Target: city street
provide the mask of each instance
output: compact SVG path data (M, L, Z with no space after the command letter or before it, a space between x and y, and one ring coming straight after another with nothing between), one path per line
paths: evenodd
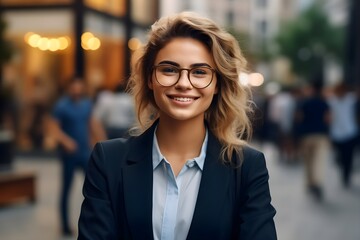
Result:
M285 164L279 161L278 154L272 145L266 145L260 149L265 153L270 176L270 185L274 205L278 212L275 219L278 233L278 239L283 240L360 240L360 162L359 156L355 163L355 172L352 185L348 190L342 187L337 169L332 158L326 162L325 176L326 180L324 190L324 202L317 202L306 193L304 186L304 174L302 164ZM18 171L33 171L37 173L37 202L33 204L26 202L0 208L0 240L18 240L22 239L33 240L49 240L66 239L60 237L58 228L59 224L57 212L57 202L59 189L60 169L59 162L54 158L17 157L14 168ZM79 171L76 176L71 196L71 211L72 223L75 232L82 199L81 190L83 178L83 174Z

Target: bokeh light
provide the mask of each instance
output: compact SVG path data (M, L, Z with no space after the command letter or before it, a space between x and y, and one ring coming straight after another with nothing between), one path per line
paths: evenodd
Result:
M34 48L37 48L43 51L49 51L54 52L67 49L69 46L71 42L70 38L66 36L55 38L42 37L41 35L31 32L27 32L24 37L24 41L29 45Z
M239 80L241 84L246 86L247 85L249 84L249 75L246 73L242 73L244 72L240 73Z
M264 78L262 74L258 73L252 73L250 74L249 75L249 83L251 86L258 87L262 85L263 85L264 81Z
M242 85L249 86L247 85L254 87L258 87L264 84L264 78L262 74L254 72L255 73L246 73L242 72L241 74L240 72L239 80Z
M84 50L94 50L92 51L99 49L101 45L101 43L100 39L96 37L90 32L86 32L82 34L81 39L81 45Z
M141 46L141 44L142 44L140 40L136 38L131 38L128 42L128 46L130 50L134 51L138 50Z

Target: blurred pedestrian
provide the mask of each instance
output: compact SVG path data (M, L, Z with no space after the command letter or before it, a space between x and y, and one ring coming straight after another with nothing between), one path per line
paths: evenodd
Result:
M279 148L280 156L280 160L286 163L293 163L296 158L296 152L294 146L294 138L293 133L294 125L293 127L295 113L296 103L291 87L284 86L281 91L274 96L271 101L268 111L269 117L276 127L278 132L277 145Z
M191 13L181 13L176 15L160 19L152 26L149 37L149 41L144 47L142 54L133 69L130 85L134 95L140 124L139 134L126 140L118 139L102 142L96 145L91 158L83 189L84 197L79 223L79 239L215 239L272 240L277 239L273 218L276 210L272 207L268 181L268 174L263 153L247 146L247 138L252 130L248 115L250 109L247 88L241 85L238 78L240 72L245 70L246 62L235 38L210 20Z
M253 129L254 127L253 139L257 141L261 144L269 143L273 144L277 147L279 140L279 128L278 124L272 118L270 111L270 106L275 95L265 93L263 97L255 99L255 106L253 115L252 119Z
M296 114L296 122L298 131L298 135L300 143L300 153L305 164L306 184L308 191L318 200L322 200L323 196L323 179L324 163L329 156L330 146L329 137L328 135L330 119L330 110L325 98L322 95L322 81L315 79L306 91L306 95L299 104Z
M71 189L73 178L76 168L80 168L85 171L86 169L92 146L91 143L91 136L98 140L106 139L102 131L101 126L92 116L92 101L85 95L85 82L80 78L73 78L67 86L67 93L56 102L50 122L51 131L59 144L59 153L62 165L62 187L60 197L60 205L61 227L63 235L72 235L73 232L70 226L68 211L69 194Z
M355 91L356 100L355 109L356 118L356 122L358 129L358 131L356 143L356 148L360 147L360 116L360 87L358 86Z
M343 185L347 188L350 184L351 176L353 165L354 154L358 132L357 117L356 110L357 98L355 93L349 90L349 89L345 82L340 82L334 89L334 93L329 99L329 104L331 109L332 115L332 120L330 130L331 137L336 154L336 160L340 167L341 171Z
M120 83L113 92L107 92L103 94L100 94L98 98L94 107L94 117L98 119L103 125L106 131L107 137L108 139L112 139L122 137L129 137L128 130L135 125L135 112L133 99L131 95L126 92L126 83Z

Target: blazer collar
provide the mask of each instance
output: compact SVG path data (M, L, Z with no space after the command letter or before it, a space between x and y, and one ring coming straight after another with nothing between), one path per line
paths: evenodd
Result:
M157 124L157 120L151 127L140 136L135 138L129 143L130 153L126 160L128 164L123 169L124 198L126 213L131 233L134 239L153 239L152 224L152 192L153 182L152 153L153 135ZM229 183L229 168L222 163L219 157L221 150L221 144L209 129L207 151L198 195L193 217L188 236L189 239L197 239L207 235L207 228L203 226L217 226L217 222L220 216L221 210L220 206L222 206L226 196L227 186Z
M152 126L141 135L137 137L129 139L129 144L130 152L126 159L127 165L122 169L123 177L124 197L125 209L131 234L134 239L153 239L152 220L152 189L153 181L152 158L152 150L153 134L156 126L156 122Z
M200 239L206 236L210 237L208 233L209 231L208 227L211 226L218 227L218 222L220 218L221 210L221 206L223 206L227 194L229 182L230 180L229 167L222 163L220 158L221 148L221 144L213 134L209 130L209 135L207 152L198 195L193 217L187 239Z

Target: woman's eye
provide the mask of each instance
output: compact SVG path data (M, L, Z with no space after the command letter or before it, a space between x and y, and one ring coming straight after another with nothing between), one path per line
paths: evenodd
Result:
M206 75L207 73L208 72L204 69L193 69L191 72L192 75L201 76L202 75Z
M164 66L165 67L160 67L160 72L164 73L165 74L176 74L178 73L178 69L174 67Z

